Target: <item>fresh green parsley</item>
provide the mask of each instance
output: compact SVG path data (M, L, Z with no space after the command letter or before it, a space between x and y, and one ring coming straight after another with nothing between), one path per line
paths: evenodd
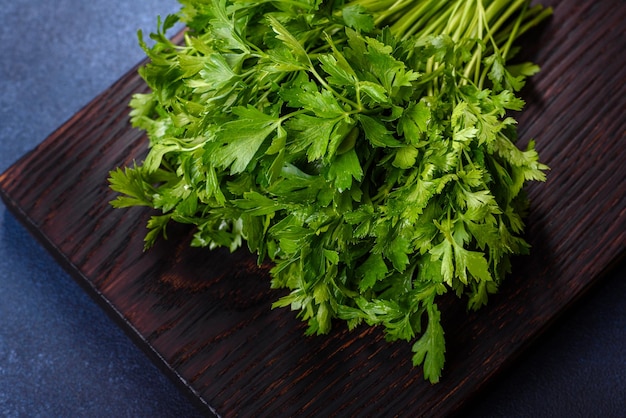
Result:
M140 43L150 60L139 71L151 91L132 98L132 125L145 131L151 144L144 162L110 172L110 186L121 195L111 203L116 207L146 206L160 211L149 221L145 244L150 247L172 221L196 226L193 246L238 248L245 243L260 261L271 260L271 287L291 290L272 306L289 307L308 323L308 334L327 334L336 320L344 320L351 329L363 323L383 328L388 339L412 342L414 364L423 366L425 380L439 381L445 361L445 341L437 301L447 291L466 298L470 310L482 307L511 269L510 256L527 253L530 247L522 237L527 200L522 189L527 181L544 181L547 167L540 162L532 140L525 149L518 149L514 112L523 109L524 101L516 95L528 77L539 71L533 63L508 64L518 50L513 42L552 12L523 0L364 0L342 1L300 0L251 1L241 0L180 0L181 10L162 21L148 43L139 32ZM188 28L180 45L171 42L165 33L180 21Z

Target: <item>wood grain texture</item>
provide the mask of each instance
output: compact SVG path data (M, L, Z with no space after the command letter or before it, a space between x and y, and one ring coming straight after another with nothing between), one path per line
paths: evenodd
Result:
M532 205L527 223L532 255L515 260L515 272L484 310L467 314L464 302L449 296L440 303L448 347L446 369L439 385L425 383L419 369L412 368L409 343L386 343L380 330L361 327L350 333L339 323L328 337L304 337L305 326L289 310L271 310L269 305L283 293L269 289L268 266L258 267L249 253L187 248L192 231L180 225L169 230L169 241L160 241L150 252L143 252L144 225L152 212L143 209L115 210L107 203L115 197L106 184L109 171L142 158L147 144L141 133L129 128L127 104L132 94L146 89L135 70L131 71L0 176L0 193L6 204L59 261L120 324L151 357L208 412L226 416L440 416L458 412L468 400L509 363L624 255L626 240L626 139L626 80L625 37L626 8L621 0L600 1L543 1L554 6L553 19L524 41L524 54L543 68L525 88L526 110L518 116L522 144L535 137L542 160L551 167L547 183L528 186Z

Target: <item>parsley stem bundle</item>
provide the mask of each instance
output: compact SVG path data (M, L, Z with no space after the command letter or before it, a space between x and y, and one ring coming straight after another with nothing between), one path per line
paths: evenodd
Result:
M335 1L304 0L255 2L240 0L181 0L181 11L160 22L150 47L140 34L140 42L150 60L140 71L152 92L136 95L131 102L132 125L146 131L151 146L143 163L111 171L110 185L121 194L112 204L116 207L147 206L161 212L149 220L145 248L149 248L172 221L196 226L192 245L236 249L245 243L260 261L271 260L271 287L291 290L272 306L292 308L308 325L308 334L328 334L333 320L344 320L351 329L362 323L383 327L389 340L413 341L413 364L423 366L425 379L438 382L444 365L445 341L436 298L449 291L467 298L470 309L482 307L511 268L510 256L527 252L522 219L527 202L522 189L527 181L545 179L546 166L539 162L532 140L524 151L517 147L516 123L510 111L520 111L525 103L515 95L538 68L530 63L508 64L517 51L515 40L550 14L550 10L519 0L369 0ZM165 34L179 20L187 26L183 45L173 44Z

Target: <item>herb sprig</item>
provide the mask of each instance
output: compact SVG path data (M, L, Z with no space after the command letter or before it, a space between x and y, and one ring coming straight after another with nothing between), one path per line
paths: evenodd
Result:
M112 204L116 207L147 206L161 211L149 220L145 244L150 247L171 221L195 225L194 246L239 248L244 242L260 261L272 260L271 287L291 290L272 306L292 308L308 325L307 334L328 334L333 320L344 320L351 329L362 323L383 327L389 340L413 341L413 364L423 366L425 379L437 383L445 363L445 339L436 300L447 291L467 297L469 309L481 308L511 269L510 256L527 253L529 246L523 238L523 215L528 203L522 189L527 181L544 181L546 166L540 162L532 140L524 151L516 147L516 122L510 112L522 110L525 102L515 95L538 69L533 63L508 64L517 51L515 40L550 14L550 10L519 0L364 0L342 1L297 0L273 1L215 0L181 0L181 11L159 23L150 47L139 32L140 43L150 60L139 72L152 91L132 98L132 125L146 131L151 147L143 163L110 172L110 187L121 194ZM187 27L182 45L172 43L165 33L181 20Z

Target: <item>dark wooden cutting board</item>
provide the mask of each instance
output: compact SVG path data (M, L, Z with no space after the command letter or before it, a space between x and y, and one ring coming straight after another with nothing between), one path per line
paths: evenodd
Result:
M185 389L204 409L225 416L440 416L459 411L475 393L514 359L619 259L626 249L626 142L626 79L625 38L626 8L622 0L551 2L555 7L553 19L524 41L524 53L543 68L523 92L528 108L518 116L522 144L535 137L542 160L551 167L548 182L527 187L533 204L527 222L532 254L516 260L515 270L498 295L479 313L466 313L465 302L449 296L440 303L447 341L447 364L440 384L426 384L419 368L412 368L409 343L386 343L380 330L361 327L350 333L340 323L328 337L304 337L304 326L289 309L272 310L269 305L283 293L270 290L267 266L258 267L249 253L187 248L191 231L179 225L170 229L168 241L160 241L151 251L143 252L144 225L152 212L143 209L115 210L107 203L115 197L106 184L109 171L143 158L146 138L129 126L127 104L132 94L146 89L134 69L108 89L0 176L0 193L9 208L159 366Z

